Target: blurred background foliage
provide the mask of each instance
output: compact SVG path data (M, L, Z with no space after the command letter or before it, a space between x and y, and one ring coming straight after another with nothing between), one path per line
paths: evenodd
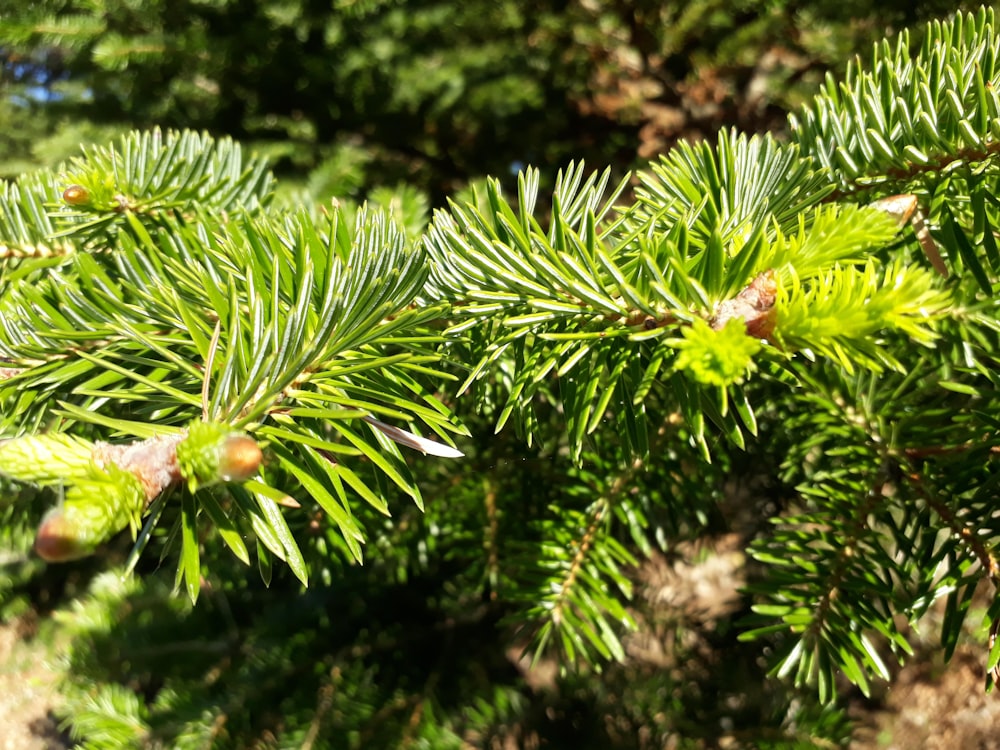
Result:
M530 667L492 592L515 583L493 561L531 564L533 526L558 494L568 512L617 470L615 456L588 456L589 475L575 470L559 448L560 414L547 415L551 443L527 447L508 431L498 436L471 403L463 416L474 437L461 475L433 461L419 461L428 513L407 507L370 540L365 567L346 567L317 524L296 530L315 573L308 593L285 567L276 568L268 588L216 545L206 545L205 566L214 573L197 608L174 596L154 554L141 561L139 578L123 583L114 572L80 582L125 559L128 539L72 570L43 566L26 552L46 498L1 507L0 613L6 618L61 607L60 623L73 637L66 651L65 715L98 747L344 747L803 748L843 746L851 736L848 702L824 708L765 679L767 649L737 642L734 623L750 610L737 589L755 574L741 551L789 490L768 477L790 448L767 426L745 454L719 444L712 473L701 475L683 440L664 440L658 463L638 480L632 507L649 511L649 538L628 540L651 553L634 574L636 633L625 640L625 661L566 675L545 660ZM0 0L0 178L61 162L88 142L104 142L132 128L177 127L233 136L272 160L285 202L396 201L410 237L420 231L431 208L484 175L509 176L526 163L538 165L546 181L571 158L623 172L687 139L713 134L726 123L748 131L782 130L786 112L814 94L826 74L886 35L957 10L951 1L764 0L672 2L648 0L168 0ZM670 493L669 517L655 496Z
M958 9L946 0L887 0L876 7L852 0L767 0L664 2L657 0L508 0L463 3L443 0L147 0L1 0L0 5L0 122L0 177L64 160L82 142L106 141L111 134L151 126L198 129L231 136L269 156L278 175L310 187L317 199L359 197L374 187L406 182L427 192L436 205L474 176L505 176L525 164L540 166L548 177L572 158L624 170L667 149L679 138L715 133L725 123L750 131L784 128L784 113L814 93L825 75L888 34Z

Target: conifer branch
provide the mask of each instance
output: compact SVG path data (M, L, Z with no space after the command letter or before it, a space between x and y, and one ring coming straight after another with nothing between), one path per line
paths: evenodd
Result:
M856 546L857 542L870 534L867 519L876 506L882 501L886 480L880 477L872 487L867 491L865 499L853 512L846 525L838 528L839 548L831 561L832 566L826 576L824 590L813 608L813 613L803 637L804 642L823 638L823 631L829 627L828 615L835 601L845 593L840 590L842 585L848 576L848 571L855 563L853 559L858 553Z
M947 504L936 497L929 489L922 478L920 469L911 460L907 462L907 469L904 473L907 482L913 487L917 494L941 519L954 536L960 540L976 558L995 589L1000 589L1000 565L995 554L979 536L974 526L965 523L949 508Z
M635 549L643 550L691 505L702 518L712 502L680 465L700 459L732 465L735 447L784 467L790 510L752 543L766 573L748 589L756 603L745 638L777 638L778 672L831 698L839 672L867 692L871 678L889 676L877 639L901 656L911 647L896 618L914 619L946 596L945 651L955 646L975 583L984 575L1000 585L992 472L981 459L998 450L995 293L1000 275L997 145L1000 116L1000 55L992 10L931 26L921 53L910 55L908 38L878 46L867 71L857 63L791 119L794 144L724 129L715 140L683 144L636 174L635 202L620 206L626 185L574 162L561 172L551 195L542 195L539 170L525 169L511 197L497 180L436 212L426 232L420 195L383 196L398 212L340 206L326 212L273 205L267 165L230 141L192 133L133 133L107 148L91 148L60 171L30 174L0 186L0 399L4 404L0 468L19 482L70 489L37 535L49 560L86 554L125 528L137 539L128 568L149 543L177 551L177 582L193 601L223 547L270 582L276 557L301 581L334 578L364 559L365 540L380 533L374 568L401 581L436 555L490 581L490 603L461 616L476 620L518 607L509 620L535 633L536 656L551 648L568 664L620 658ZM429 463L461 457L462 413L476 424L509 425L560 467L560 494L518 507L519 536L505 538L512 508L493 482L447 488L449 519L430 503L432 534L392 518L402 495L422 512ZM103 689L80 711L100 727L119 719L107 742L144 738L150 719L129 692ZM416 739L442 669L434 668L424 696L382 700L367 724L391 717ZM444 632L464 620L450 615L426 628L337 651L336 665ZM153 34L142 49L113 36L100 43L99 61L111 68L160 52ZM231 700L200 726L210 739L236 714ZM327 686L313 695L324 716L340 693ZM71 29L44 23L26 34L65 38ZM97 26L78 29L82 44L97 43ZM319 717L303 736L315 741ZM648 424L670 426L650 438Z
M571 661L578 659L591 660L593 650L605 658L625 658L613 623L631 624L632 619L613 594L602 590L599 573L611 578L626 597L630 596L631 586L618 569L619 565L635 565L635 560L609 533L613 511L644 466L642 461L636 459L627 470L620 473L609 487L581 514L553 508L559 518L573 518L570 537L565 527L550 529L547 534L557 533L555 538L544 540L541 558L526 562L529 569L538 570L535 596L544 594L543 606L534 605L516 617L523 631L532 632L535 660L549 647L558 649Z
M607 510L607 501L599 500L591 510L590 514L590 520L576 544L576 550L567 566L561 581L556 587L556 595L553 602L552 613L552 620L556 627L561 626L563 619L563 612L570 600L570 594L576 582L577 577L590 549Z

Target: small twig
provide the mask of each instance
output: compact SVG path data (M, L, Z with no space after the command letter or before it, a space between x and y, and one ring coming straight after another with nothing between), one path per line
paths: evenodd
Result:
M316 710L312 718L309 729L299 750L311 750L318 736L323 720L333 705L334 683L338 681L340 673L339 668L335 667L330 672L329 680L320 686Z
M111 444L99 441L93 445L92 458L96 465L103 467L112 464L123 470L130 472L137 477L144 488L147 504L169 487L182 481L182 477L176 454L178 444L188 436L186 432L157 436L145 440L124 444Z
M947 455L964 452L972 449L977 446L973 443L964 443L959 445L949 446L931 446L906 448L903 452L908 459L919 459L932 456ZM989 451L992 454L1000 454L1000 446L990 446Z
M567 601L569 594L582 567L605 514L609 510L612 500L618 497L630 484L636 473L644 467L642 459L636 459L628 470L621 472L616 478L608 492L595 503L597 507L589 524L586 529L567 572L561 583L552 611L552 619L558 626L561 621L561 612Z
M922 175L941 172L948 166L956 162L982 162L1000 154L1000 142L991 142L984 148L969 147L941 153L925 164L909 164L905 167L886 169L881 179L856 180L848 190L837 189L826 197L823 202L836 202L849 195L853 196L860 192L879 189L889 181L902 183L911 182Z
M862 537L864 531L870 528L867 519L869 515L884 496L886 482L881 476L881 471L876 485L870 488L863 504L853 516L847 543L842 544L836 555L837 561L827 580L825 589L813 613L813 618L809 626L810 634L815 635L823 629L827 613L840 594L840 588L847 576L848 569L855 560L856 550L854 543Z
M559 588L559 592L552 609L552 620L558 627L562 622L562 612L579 572L582 567L601 521L608 506L607 500L603 498L598 501L600 505L587 528L567 572Z
M948 527L968 548L981 564L995 588L1000 588L1000 565L993 554L978 536L973 529L961 522L947 505L929 492L920 474L911 463L904 474L908 482L928 505L944 522Z

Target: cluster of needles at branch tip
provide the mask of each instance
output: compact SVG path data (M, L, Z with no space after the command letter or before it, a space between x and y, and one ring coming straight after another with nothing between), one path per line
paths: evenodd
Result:
M61 504L51 510L41 522L34 547L40 557L51 562L70 560L92 553L99 544L126 527L135 527L150 503L170 487L186 482L191 490L219 482L244 482L255 475L263 458L261 449L252 438L221 425L195 423L185 432L117 445L104 442L90 443L63 435L33 436L5 441L0 449L3 472L14 479L50 486L69 487Z

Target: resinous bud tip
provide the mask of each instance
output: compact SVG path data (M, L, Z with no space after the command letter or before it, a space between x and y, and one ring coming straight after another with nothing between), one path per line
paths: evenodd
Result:
M63 199L67 204L76 206L88 203L90 198L88 190L80 185L75 184L66 188L63 193Z
M261 449L253 439L245 435L229 435L224 441L220 450L219 471L219 478L227 482L243 482L253 477L257 472L263 457Z
M35 551L40 557L48 562L66 562L87 556L93 552L92 548L81 540L71 520L67 518L61 506L50 510L45 516L39 527L34 544Z

